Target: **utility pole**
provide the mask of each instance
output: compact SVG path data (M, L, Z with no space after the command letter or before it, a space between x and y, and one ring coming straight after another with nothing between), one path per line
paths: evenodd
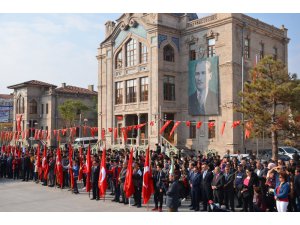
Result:
M245 21L244 23L243 21L242 28L242 42L241 61L242 77L242 93L244 93L244 29L246 25ZM242 113L242 138L241 136L242 140L242 150L245 154L246 152L244 140L244 126L245 128L244 121L244 113ZM244 98L242 94L242 103L244 103Z

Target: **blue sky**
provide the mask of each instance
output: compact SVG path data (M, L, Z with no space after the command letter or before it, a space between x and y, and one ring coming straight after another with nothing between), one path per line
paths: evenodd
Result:
M116 20L121 14L117 13L113 14L102 14L0 14L0 76L1 80L0 85L0 93L11 93L6 87L10 85L34 79L43 81L58 85L64 82L71 85L86 87L89 83L97 86L97 61L95 57L97 53L97 48L99 44L104 38L104 23L108 20ZM289 46L289 71L300 75L300 68L298 65L300 61L300 33L298 21L300 21L300 14L247 14L253 17L270 24L279 27L283 24L288 28L288 35L291 40Z

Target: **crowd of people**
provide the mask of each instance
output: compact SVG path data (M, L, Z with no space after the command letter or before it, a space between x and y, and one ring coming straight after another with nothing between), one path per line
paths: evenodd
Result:
M190 201L189 210L194 211L227 211L262 212L269 211L273 212L300 211L300 165L298 156L286 162L279 160L262 161L254 156L245 158L239 153L232 158L229 151L222 157L216 153L212 154L194 156L167 155L157 143L157 148L150 151L150 157L153 185L154 211L161 212L165 203L169 211L179 211L182 202ZM88 174L86 149L72 151L72 155L69 154L71 146L66 146L65 150L58 152L61 158L58 162L57 150L43 147L39 150L32 148L21 151L16 149L7 151L7 146L3 146L0 157L0 178L15 179L20 179L25 182L32 180L45 186L71 189L73 194L78 194L77 181L83 182L83 190L89 181L91 185L91 200L100 200L98 183L101 165L102 149L92 155L90 177ZM114 150L106 149L106 164L108 189L113 197L112 201L117 203L130 204L125 192L125 185L130 149L124 149ZM142 194L144 165L146 156L144 152L136 151L134 155L132 177L134 189L133 197L134 201L133 206L142 207ZM62 177L58 178L57 164L62 163Z

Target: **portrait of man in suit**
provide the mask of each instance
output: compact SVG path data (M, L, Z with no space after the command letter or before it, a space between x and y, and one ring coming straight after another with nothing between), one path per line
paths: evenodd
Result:
M189 96L189 115L218 115L218 90L217 85L212 86L210 83L213 82L217 84L217 79L218 79L217 75L214 75L212 69L212 65L211 61L207 60L196 61L193 77L191 74L190 77L190 84L194 81L194 86L196 90ZM214 87L215 91L212 87Z

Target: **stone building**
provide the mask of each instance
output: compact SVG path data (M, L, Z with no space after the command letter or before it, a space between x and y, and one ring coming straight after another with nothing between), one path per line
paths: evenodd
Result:
M22 115L21 130L31 129L29 136L32 137L34 133L33 129L52 130L65 128L65 124L58 110L58 106L62 104L67 100L78 100L82 102L90 108L96 108L97 98L97 93L94 89L93 85L89 85L87 89L68 85L66 83L62 83L61 87L51 84L35 80L25 82L7 87L14 90L13 96L14 104L13 118L17 118L17 115ZM86 125L91 126L96 126L97 122L97 112L88 111L82 115L82 121L76 121L76 126L83 124L84 118L86 121ZM51 133L51 145L56 145L57 141L53 138L53 133ZM14 132L16 129L16 119L14 119Z
M151 148L157 143L162 141L177 147L205 151L213 149L223 152L227 149L234 151L244 148L255 149L251 140L244 140L241 126L231 129L232 121L241 120L241 114L233 111L233 105L241 100L237 94L241 91L242 83L242 70L244 75L244 81L252 79L249 73L250 68L265 55L271 55L275 58L287 63L288 56L287 47L289 41L286 27L278 28L243 14L215 14L201 18L194 14L126 13L115 21L107 21L105 25L106 31L105 38L98 48L98 109L100 117L98 124L99 129L115 127L119 128L151 121L155 121L154 127L147 125L140 130L129 132L129 139L127 144L140 145L145 145L149 143ZM215 66L210 72L215 74L215 83L209 86L215 89L216 100L214 100L215 110L207 113L193 113L188 109L192 106L189 97L196 86L192 72L196 74L197 66L202 61L209 61L210 66ZM192 121L189 128L182 122L171 137L169 135L173 122L168 127L165 131L161 141L159 133L160 129L165 120L184 121ZM114 145L123 144L120 139L114 140L112 133L107 132L106 139L108 145ZM220 129L223 121L227 121L224 134L220 135ZM202 126L197 130L196 121L203 121ZM210 121L216 125L211 128L207 128ZM242 64L242 53L244 59Z

